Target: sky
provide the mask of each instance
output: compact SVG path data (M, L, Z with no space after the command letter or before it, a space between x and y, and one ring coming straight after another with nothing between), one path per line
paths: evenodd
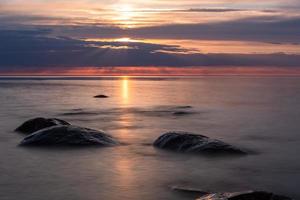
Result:
M300 75L300 0L186 0L182 1L164 0L57 0L0 0L0 75L158 75L247 74L269 74Z

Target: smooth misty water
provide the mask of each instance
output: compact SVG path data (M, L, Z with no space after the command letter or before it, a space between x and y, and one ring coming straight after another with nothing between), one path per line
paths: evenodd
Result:
M271 191L300 199L300 156L300 78L216 77L190 78L104 78L97 80L36 80L0 79L0 200L64 200L137 199L149 200L160 199L194 199L189 196L170 190L172 186L185 186L211 191L235 191L253 189ZM16 127L26 120L37 116L56 117L64 119L74 124L97 129L102 129L127 144L119 147L103 148L57 149L53 148L26 148L17 146L24 136L13 132ZM180 130L189 131L213 137L256 152L256 154L243 157L208 157L178 154L155 149L150 145L159 135L170 130ZM185 110L194 113L189 115L175 116L171 113L178 110ZM107 99L95 99L91 97L98 94L106 94L112 96ZM194 108L180 108L180 106L191 106Z

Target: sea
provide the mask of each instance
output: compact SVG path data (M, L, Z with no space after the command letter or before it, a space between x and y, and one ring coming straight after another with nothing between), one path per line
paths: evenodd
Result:
M185 192L173 188L190 189L211 192L230 192L254 190L267 191L300 199L300 77L221 76L162 77L0 77L0 200L142 200L189 200L196 199L198 194ZM101 148L97 147L76 148L46 147L24 147L19 145L25 135L13 131L26 120L36 117L59 118L67 121L75 125L104 131L119 140L123 144L116 147ZM249 155L236 157L177 153L155 148L152 144L158 137L169 131L184 131L203 135L223 141L248 151ZM93 98L101 94L109 96L109 98Z

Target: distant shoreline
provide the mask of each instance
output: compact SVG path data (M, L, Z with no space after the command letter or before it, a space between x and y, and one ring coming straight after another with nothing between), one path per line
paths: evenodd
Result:
M249 77L254 78L270 78L274 77L283 78L300 78L300 75L297 74L293 75L284 75L286 74L280 75L268 75L264 74L264 75L251 74L247 75L243 74L227 74L223 75L142 75L126 76L128 75L120 76L109 75L97 76L77 76L55 75L24 75L20 76L10 75L0 75L0 80L54 80L105 80L114 79L112 80L119 79L129 78L132 79L162 79L160 78L167 79L172 79L177 78L181 79L188 78L195 78L216 77L238 77L245 78Z

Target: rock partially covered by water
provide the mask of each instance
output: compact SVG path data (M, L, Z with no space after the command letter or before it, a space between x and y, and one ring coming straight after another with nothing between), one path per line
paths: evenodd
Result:
M101 94L102 95L97 95L93 97L95 98L108 98L109 96Z
M69 123L63 120L54 118L44 118L41 117L37 118L31 119L25 122L15 130L15 131L27 134L31 134L32 133L40 130L46 128L58 125L70 125Z
M198 195L193 199L200 200L292 200L294 199L285 196L279 195L274 194L270 192L260 191L245 191L241 192L225 193L216 193L208 192L201 190L201 189L177 186L173 186L172 189L175 191L188 194L190 195L193 194Z
M195 197L196 197L207 195L211 193L204 191L197 188L195 188L184 186L173 186L170 188L174 191L182 193L191 195L195 195Z
M209 194L201 197L196 200L294 200L288 197L282 196L267 192L259 191L248 191L246 192L228 193L221 193Z
M71 125L59 125L57 126L49 127L36 132L26 137L21 143L21 145L32 146L45 146L49 145L76 146L98 145L99 146L112 146L117 145L120 143L110 136L100 131L75 126Z
M243 151L242 150L224 142L217 140L208 138L208 137L202 135L198 135L190 133L184 132L168 132L159 137L154 143L154 146L163 149L171 150L173 151L185 153L196 153L219 154L231 154L242 155L247 153Z
M189 115L194 113L187 111L177 111L172 113L174 114L172 115L178 116Z

